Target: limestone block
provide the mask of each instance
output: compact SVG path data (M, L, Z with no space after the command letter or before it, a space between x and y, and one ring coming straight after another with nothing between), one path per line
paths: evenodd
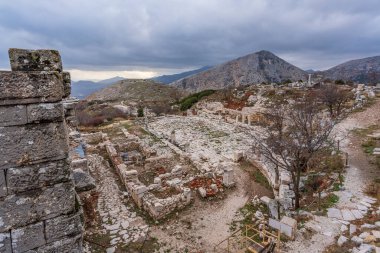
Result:
M130 171L124 170L123 173L125 177L125 179L129 180L134 179L136 179L138 175L138 174L137 170L128 170Z
M20 193L22 192L39 188L46 186L50 186L58 183L65 182L69 181L70 175L69 163L65 158L64 160L54 161L36 164L22 167L14 168L9 168L7 171L7 183L9 194Z
M279 199L279 202L282 207L286 210L288 210L292 208L293 206L293 202L292 198L281 198L283 199Z
M269 205L269 204L272 199L266 196L264 196L260 198L260 201L265 204L268 205Z
M243 151L235 151L233 154L233 161L235 162L239 162L242 158L243 160L244 155Z
M345 209L341 210L341 211L343 218L343 220L347 221L351 221L356 219L355 217L350 210L346 209Z
M68 236L73 236L77 235L81 233L83 229L82 220L82 214L83 213L79 212L74 215L68 216L62 216L52 219L45 221L45 225L46 241L49 243L57 240L63 237Z
M157 177L154 178L154 183L157 184L161 185L161 178Z
M137 187L133 190L135 190L136 194L140 195L144 194L148 190L146 186L142 185Z
M297 221L289 217L285 216L280 221L270 218L269 219L269 226L276 229L280 230L280 232L284 234L293 239L294 239L295 231L297 227Z
M12 253L11 243L11 239L10 232L6 232L8 233L0 233L0 252L5 253Z
M335 208L328 208L327 211L327 216L330 218L343 219L343 218L342 214L340 210Z
M62 72L63 83L64 87L64 93L63 97L65 98L70 96L71 92L71 80L70 73L68 72Z
M55 102L61 100L64 94L62 75L57 72L18 72L0 71L0 105L23 104L46 102Z
M352 212L351 213L354 215L355 219L360 219L364 218L363 214L358 210L354 209L350 211Z
M69 183L57 184L52 187L41 190L30 191L24 194L14 195L10 195L4 198L4 201L0 202L0 226L0 232L6 231L13 227L25 226L40 220L44 220L56 217L63 214L67 214L71 212L75 209L75 192L72 182L67 182Z
M84 159L77 159L72 161L71 164L71 168L74 169L80 168L81 169L84 171L88 171L88 163L87 159L83 158Z
M96 186L95 181L96 180L87 173L82 170L83 169L78 168L78 169L73 170L73 176L75 188L76 191L79 192L88 191L95 188Z
M77 253L81 253L83 252L82 243L82 235L77 235L79 236L62 238L62 239L43 246L37 249L32 251L28 251L27 253Z
M357 230L357 226L353 224L350 224L349 227L349 232L350 236L354 234Z
M201 196L201 197L205 198L207 195L206 191L203 187L199 187L201 188L198 188L198 191Z
M286 185L291 183L292 181L291 176L289 172L283 171L282 173L281 171L280 178L280 184L282 184Z
M45 124L5 127L0 127L0 168L6 168L24 165L54 159L56 160L66 158L68 153L68 145L66 129L64 122L58 123L43 123Z
M62 67L61 56L57 50L32 50L11 48L8 50L10 61L12 71L57 71L62 72Z
M223 177L223 185L227 187L233 186L235 184L234 179L233 169L229 168L225 168L224 170Z
M373 236L377 239L380 239L380 231L372 230L371 232Z
M7 187L6 183L5 170L0 170L0 197L3 197L7 195Z
M64 115L63 106L61 102L57 102L59 103L49 103L31 104L27 106L27 115L28 121L29 123L39 121L39 122L48 121L61 121L64 119Z
M14 106L0 106L0 127L7 126L19 125L23 125L27 123L26 105L16 105Z
M337 242L338 246L341 246L348 241L348 238L342 235L341 235L338 240Z
M33 224L23 227L11 230L12 246L12 248L14 253L19 253L39 247L45 244L44 231L44 226L43 222L38 222L40 223Z
M183 192L185 199L185 203L187 204L191 202L192 192L191 194L191 189L189 188L185 188L184 187Z
M351 241L355 243L357 245L361 245L363 243L363 239L357 236L353 236L351 239Z

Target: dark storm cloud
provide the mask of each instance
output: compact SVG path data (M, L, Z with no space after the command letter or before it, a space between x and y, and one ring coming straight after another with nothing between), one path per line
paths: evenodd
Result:
M270 50L296 65L305 68L325 68L348 59L380 54L380 1L332 0L305 1L293 0L202 0L183 1L175 0L156 1L96 0L68 0L64 1L32 0L0 1L0 32L2 36L0 43L0 67L8 67L8 61L6 52L9 47L32 48L53 48L61 51L66 68L99 69L174 68L185 68L204 65L213 65L237 57L263 49Z

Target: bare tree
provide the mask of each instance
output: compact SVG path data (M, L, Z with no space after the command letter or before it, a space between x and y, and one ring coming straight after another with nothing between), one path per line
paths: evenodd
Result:
M299 188L300 184L301 173L306 172L309 163L324 146L328 145L328 140L335 123L330 117L326 117L321 106L315 98L316 97L308 95L293 104L285 104L273 110L267 115L270 123L268 127L264 128L260 134L256 135L256 146L264 157L276 168L277 178L280 169L290 172L295 194L295 207L297 210L300 206L300 192Z
M279 183L279 168L280 164L276 153L280 151L275 149L281 146L276 145L277 142L281 142L283 137L285 126L285 106L281 104L272 108L270 113L264 113L264 115L270 124L265 128L263 128L264 131L257 135L253 135L255 140L256 138L255 147L259 152L261 156L262 154L268 161L274 165L275 177L275 182L274 187L277 188ZM260 138L261 137L265 137L265 142Z
M328 84L323 86L322 86L317 95L321 102L327 107L331 117L337 118L340 117L344 108L345 103L349 101L352 97L352 93L350 91L340 87L338 85L332 84Z

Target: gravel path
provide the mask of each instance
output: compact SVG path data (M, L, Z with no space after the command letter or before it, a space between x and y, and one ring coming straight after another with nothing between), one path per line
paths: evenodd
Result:
M344 191L335 192L340 198L336 206L339 213L342 210L357 209L363 199L372 200L367 198L363 192L364 187L372 180L377 173L373 165L369 164L366 154L362 151L361 140L350 131L356 128L366 128L375 124L380 124L380 100L376 100L375 104L363 111L352 114L337 125L333 134L341 141L341 150L349 154L349 165L345 174ZM307 239L301 233L297 233L296 240L287 244L287 252L292 253L316 253L323 252L326 247L336 242L335 237L340 234L341 221L334 218L323 217L319 216L314 216L314 220L307 223L305 226L311 228L316 233L312 237Z
M115 176L112 171L112 168L105 162L101 156L95 155L89 155L88 157L89 166L92 173L97 179L97 183L99 194L98 205L97 209L101 218L102 230L102 234L110 234L110 243L111 247L107 249L107 253L115 252L117 245L127 244L131 242L141 241L145 239L148 230L148 226L141 217L137 216L135 212L125 204L126 201L122 191L121 192L115 180Z

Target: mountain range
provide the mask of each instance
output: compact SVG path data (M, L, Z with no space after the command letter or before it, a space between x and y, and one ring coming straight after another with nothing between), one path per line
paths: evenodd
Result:
M365 83L380 83L380 56L376 56L348 61L324 71L319 71L309 70L305 71L289 63L270 52L264 50L241 57L221 64L213 67L207 66L194 70L172 75L165 75L152 78L153 83L162 83L192 92L208 89L222 89L226 87L234 87L265 82L266 83L276 82L306 80L309 73L313 75L314 80L321 80L325 79L351 81ZM86 81L72 82L72 95L82 99L93 93L102 89L116 82L125 79L121 77L116 77L98 82Z
M206 71L181 79L170 84L173 86L187 90L195 91L199 91L207 89L222 89L226 87L234 87L265 82L267 83L276 82L281 82L287 80L295 81L302 80L306 80L307 76L307 72L289 63L270 52L264 50L241 57L216 66Z
M319 72L317 73L322 75L326 78L333 80L340 80L357 82L364 83L380 83L380 56L376 56L372 57L369 57L361 59L352 60L336 66L329 69L325 71Z

